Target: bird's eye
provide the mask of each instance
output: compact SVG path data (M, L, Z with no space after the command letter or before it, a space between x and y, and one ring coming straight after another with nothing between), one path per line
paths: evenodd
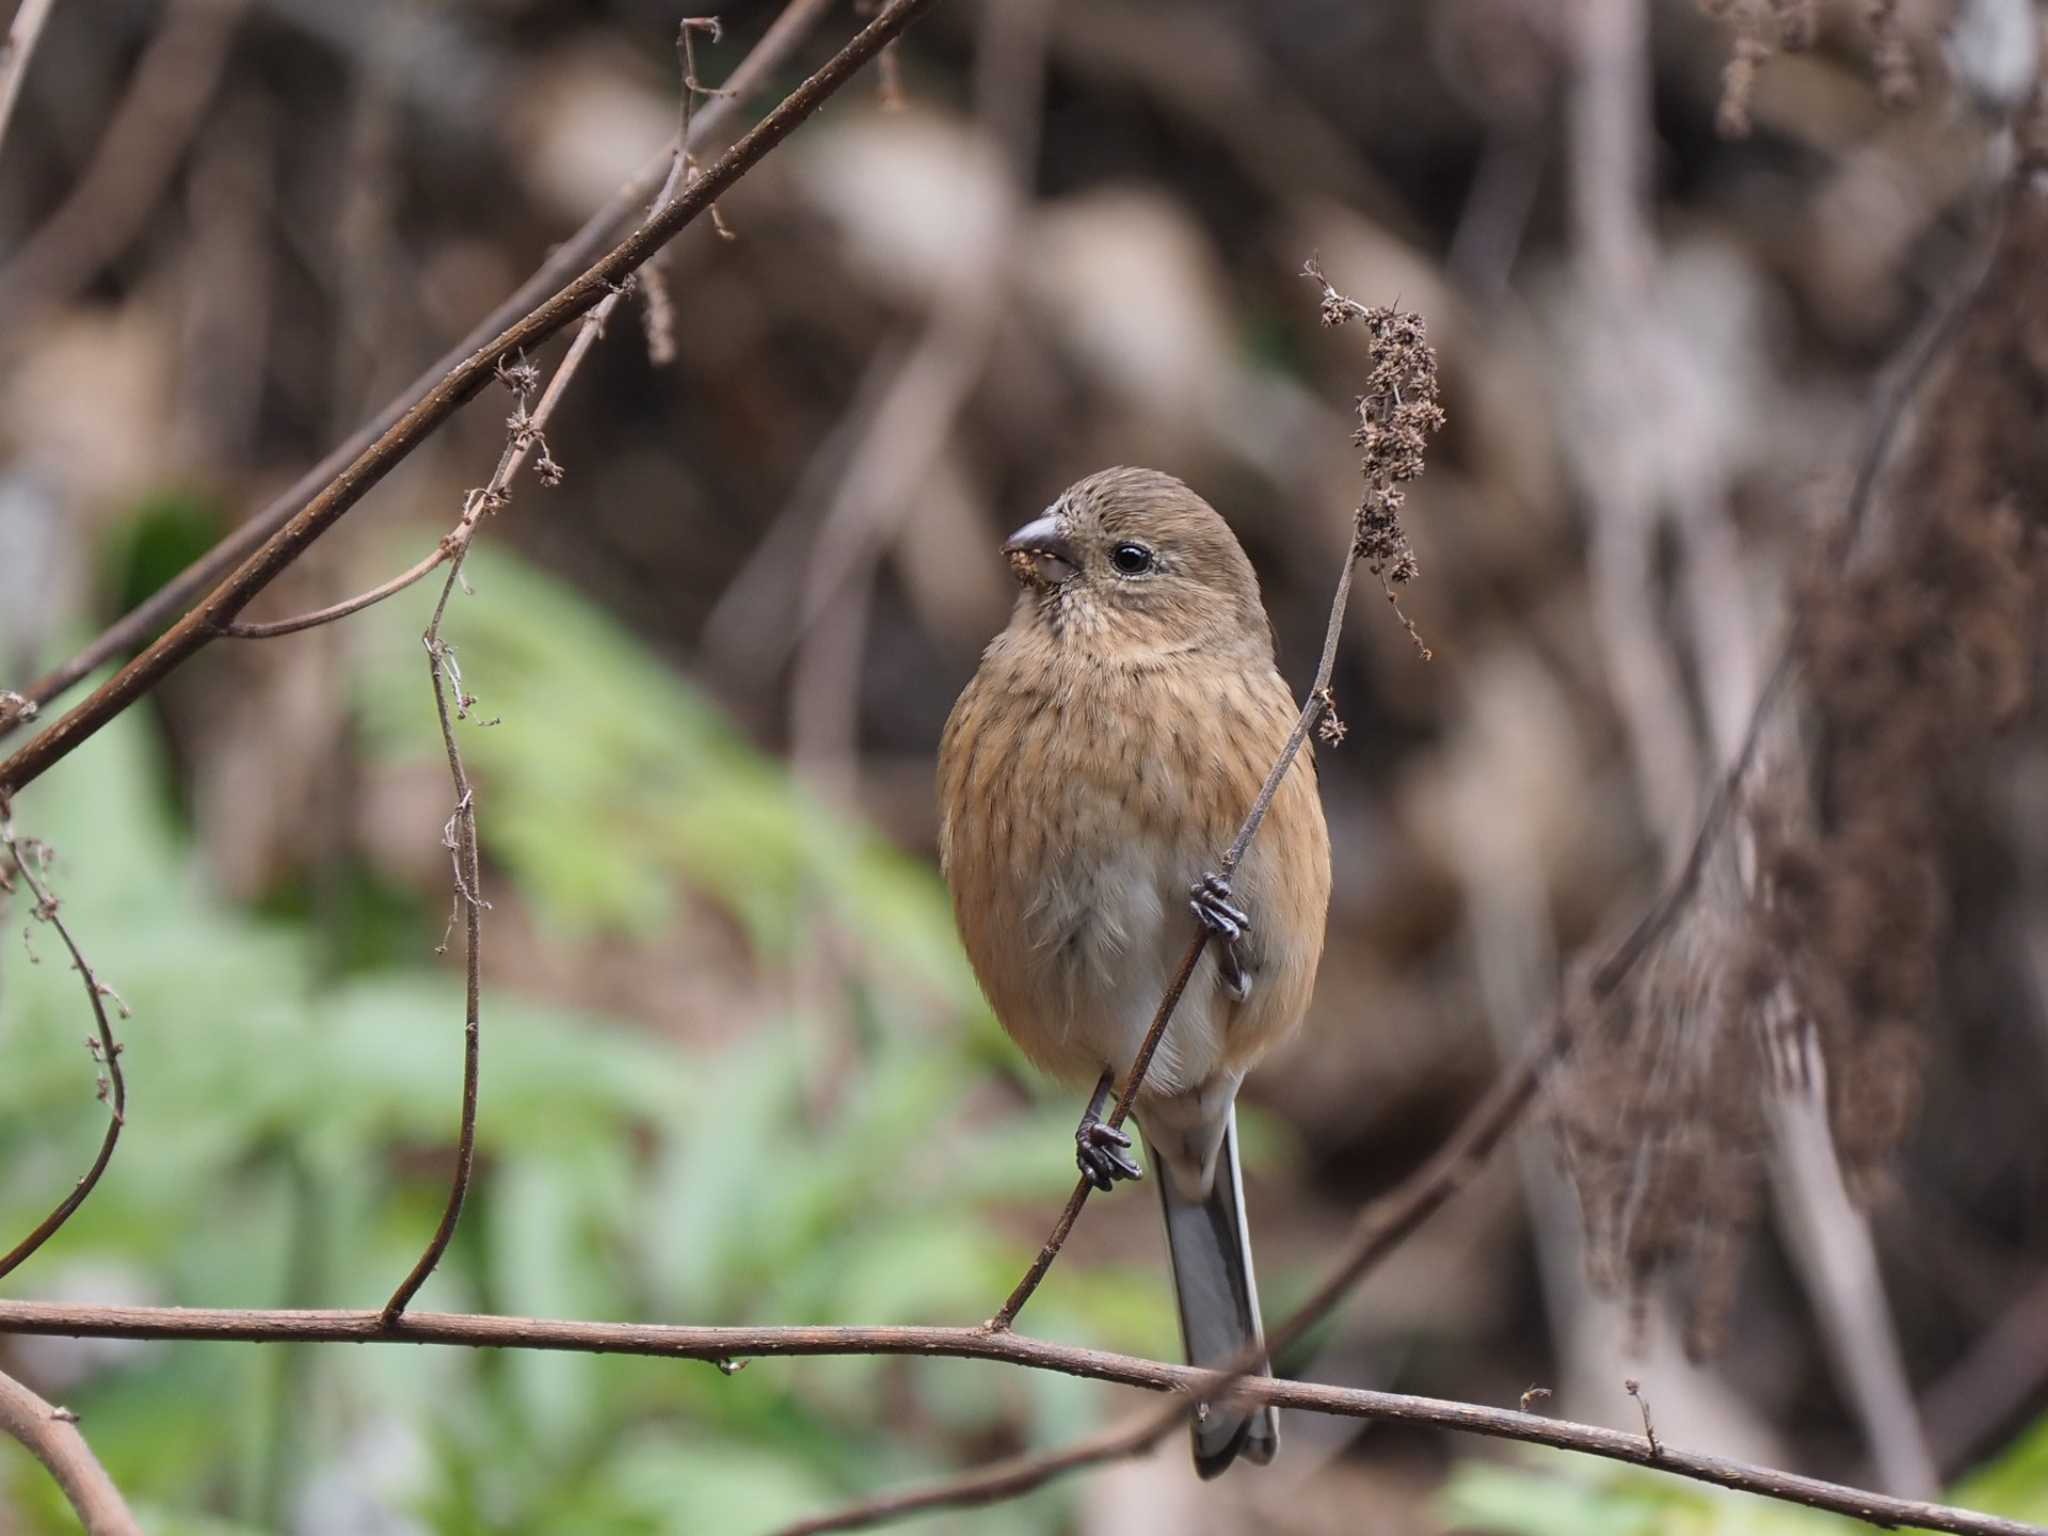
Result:
M1112 551L1111 560L1118 572L1127 575L1139 575L1150 569L1153 562L1153 552L1144 545L1133 543L1123 543Z

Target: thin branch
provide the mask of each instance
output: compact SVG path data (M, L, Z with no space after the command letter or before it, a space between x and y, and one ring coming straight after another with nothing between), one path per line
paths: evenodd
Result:
M626 186L556 249L532 276L365 425L226 538L62 664L13 696L36 708L12 706L0 695L0 738L108 661L134 651L270 540L474 354L551 295L604 248L604 244L641 207L672 165L674 144L656 154ZM721 129L743 97L780 70L832 4L832 0L791 0L728 80L722 94L694 117L691 148Z
M1194 1398L1206 1392L1213 1377L1201 1369L971 1327L700 1327L566 1321L415 1311L388 1328L375 1311L227 1310L0 1301L0 1334L194 1341L397 1343L608 1354L699 1360L719 1366L750 1358L864 1355L919 1356L991 1361ZM1236 1394L1248 1402L1379 1421L1403 1422L1580 1452L1870 1521L1975 1536L2048 1536L2036 1525L1883 1495L1675 1448L1661 1440L1654 1456L1641 1433L1580 1424L1487 1405L1257 1377L1240 1383Z
M22 0L10 24L4 44L0 44L0 144L3 144L27 69L45 23L54 6L54 0Z
M234 622L222 626L222 635L233 638L256 639L276 638L335 622L382 602L414 585L451 558L445 543L408 570L376 587L345 600L287 619L262 622Z
M142 1536L142 1531L120 1493L80 1433L76 1414L52 1405L7 1375L0 1374L0 1430L17 1441L50 1471L89 1536Z
M105 1002L114 992L99 980L61 916L57 900L35 869L44 852L29 840L17 837L5 796L0 796L0 848L5 848L12 874L20 879L33 897L32 916L55 929L82 979L97 1026L97 1037L88 1037L87 1045L101 1069L97 1095L110 1106L109 1122L98 1153L88 1171L48 1216L5 1256L0 1256L0 1278L12 1272L53 1236L92 1193L111 1160L125 1124L125 1079L121 1063L122 1045L116 1040ZM9 870L0 867L0 890L10 889Z
M439 635L449 599L459 579L467 548L466 542L456 553L424 637L437 714L457 802L445 839L453 859L456 898L464 917L466 987L463 1079L456 1159L445 1209L426 1249L386 1303L379 1318L386 1330L397 1324L406 1307L433 1272L454 1237L473 1171L480 1079L480 959L482 902L474 795L454 731L454 715L467 716L469 701L455 676L455 710L451 712L449 693L454 657ZM482 494L470 498L479 509L487 500Z
M455 718L466 718L470 703L440 629L481 516L506 504L513 481L536 446L541 452L538 471L546 485L558 484L563 472L547 447L544 433L565 392L627 290L620 284L589 312L532 411L526 408L528 368L501 369L499 376L513 388L518 405L508 424L508 439L489 484L469 497L460 523L415 571L422 575L443 559L451 565L424 637L437 715L457 802L446 839L454 862L455 898L464 916L466 991L464 1071L455 1168L444 1212L429 1245L381 1312L386 1328L394 1324L437 1266L454 1236L473 1171L480 1074L480 957L482 900L474 792L454 733ZM663 210L694 171L687 152L687 108L668 174L649 208L650 219ZM686 46L683 92L686 103L696 90L693 59ZM409 572L386 587L396 590L416 578ZM685 21L681 37L687 40L695 23ZM455 694L451 713L449 687Z

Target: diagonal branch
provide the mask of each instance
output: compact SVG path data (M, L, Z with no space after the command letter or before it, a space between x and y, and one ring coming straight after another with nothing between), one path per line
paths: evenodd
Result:
M146 693L238 616L242 608L487 382L500 361L545 340L600 303L607 293L710 206L817 109L888 42L914 22L935 0L892 0L881 14L661 211L560 291L536 304L531 289L545 294L564 269L551 263L517 297L525 303L513 323L470 350L387 416L363 447L352 441L293 490L176 583L176 599L153 600L64 667L25 690L27 700L39 705L141 636L233 566L205 598L100 690L0 765L0 788L13 789L28 783ZM778 22L776 63L817 8L816 0L799 0ZM586 225L590 237L572 242L581 261L617 218ZM721 98L696 117L703 131L725 103ZM19 721L23 714L14 708L0 714L0 730ZM641 200L650 182L635 187L632 202Z
M141 1528L77 1427L77 1414L51 1404L5 1374L0 1374L0 1431L12 1437L47 1468L69 1502L88 1536L142 1536Z
M110 1117L98 1154L85 1175L38 1226L0 1260L0 1278L13 1271L53 1236L88 1198L109 1165L125 1124L125 1079L120 1060L124 1047L116 1040L105 1002L113 990L99 980L60 914L59 903L36 869L47 850L17 835L5 795L0 795L0 848L4 848L8 863L0 868L0 892L11 888L11 877L19 877L33 898L32 916L56 930L84 984L97 1027L97 1036L87 1038L88 1047L103 1071L98 1087L99 1098L109 1103Z
M562 1321L502 1316L413 1312L388 1329L374 1311L228 1310L92 1305L0 1300L0 1334L197 1341L394 1343L612 1354L695 1360L721 1365L748 1358L866 1355L919 1356L990 1361L1170 1394L1178 1410L1209 1391L1211 1374L1200 1369L973 1327L702 1327ZM2048 1536L2044 1527L1941 1505L1890 1497L1816 1479L1678 1449L1660 1437L1654 1448L1644 1435L1479 1404L1260 1377L1243 1381L1236 1390L1247 1401L1367 1420L1402 1422L1578 1452L1837 1513L1880 1525L1909 1526L1967 1536ZM1103 1448L1093 1459L1110 1459L1116 1431L1088 1444Z

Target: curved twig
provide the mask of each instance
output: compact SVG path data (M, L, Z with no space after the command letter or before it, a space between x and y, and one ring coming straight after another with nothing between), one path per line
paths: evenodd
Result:
M0 1430L16 1440L50 1471L89 1536L143 1536L124 1499L78 1430L76 1414L52 1405L12 1378L0 1373Z
M222 626L221 633L230 638L257 639L276 638L335 622L382 602L414 585L450 558L450 549L444 544L408 570L376 587L345 600L287 619L257 622L233 622Z
M49 1240L88 1198L109 1165L125 1124L125 1079L121 1064L122 1046L116 1039L105 1003L112 990L100 982L60 914L59 903L35 872L35 855L23 853L22 842L17 836L4 797L0 797L0 846L6 849L13 871L29 889L34 901L32 916L50 925L58 933L83 981L97 1026L97 1038L87 1040L104 1072L99 1084L99 1098L110 1103L110 1118L97 1155L86 1174L40 1224L0 1260L0 1278L12 1272Z
M696 1360L723 1365L750 1358L850 1355L910 1355L992 1361L1172 1394L1188 1401L1207 1392L1212 1376L1196 1368L971 1327L699 1327L583 1322L428 1312L409 1313L390 1328L372 1311L215 1310L0 1301L0 1334L200 1341L399 1343L620 1354ZM1937 1504L1907 1500L1674 1448L1661 1437L1654 1451L1643 1435L1485 1405L1260 1377L1243 1381L1236 1390L1247 1401L1350 1417L1405 1422L1574 1451L1885 1524L1979 1536L2048 1536L2043 1527ZM1115 1431L1090 1445L1121 1446ZM1104 1448L1095 1459L1126 1452Z
M442 1259L456 1232L473 1171L480 1082L480 960L482 899L474 795L454 732L455 713L467 715L468 700L455 679L455 711L450 709L449 691L454 662L439 632L467 551L466 542L455 554L424 638L436 709L457 801L445 839L454 862L455 899L462 910L465 940L465 1000L464 1065L456 1158L444 1211L423 1253L380 1311L380 1325L391 1329ZM473 496L473 507L481 508L485 497Z

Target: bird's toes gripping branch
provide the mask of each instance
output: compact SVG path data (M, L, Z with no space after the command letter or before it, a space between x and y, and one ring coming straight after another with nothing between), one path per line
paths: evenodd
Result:
M1250 980L1237 949L1237 942L1253 928L1249 915L1233 901L1229 879L1220 873L1209 872L1191 887L1190 906L1196 916L1218 940L1217 952L1220 975L1231 996L1241 1002L1250 994Z
M1119 1179L1139 1180L1143 1176L1138 1164L1127 1154L1133 1143L1129 1134L1104 1122L1102 1114L1114 1084L1113 1074L1104 1073L1078 1124L1075 1135L1077 1164L1083 1177L1099 1191L1108 1192Z
M1143 1178L1141 1169L1128 1153L1133 1141L1127 1133L1109 1126L1091 1115L1084 1118L1076 1130L1077 1162L1081 1172L1098 1190L1107 1192L1118 1179L1138 1180Z

